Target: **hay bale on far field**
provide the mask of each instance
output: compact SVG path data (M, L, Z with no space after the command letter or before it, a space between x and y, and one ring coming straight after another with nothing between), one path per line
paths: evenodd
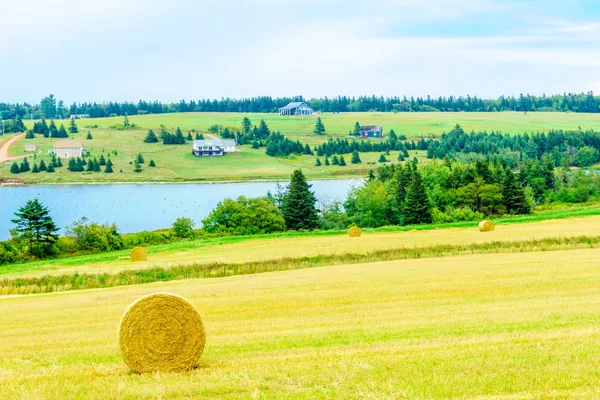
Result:
M494 231L495 226L493 221L489 220L484 220L479 223L479 231L481 232L485 232Z
M354 226L349 229L348 233L350 237L360 237L361 235L361 229L356 226Z
M130 256L132 261L147 261L147 251L145 248L141 247L136 247L131 250Z
M197 367L205 345L205 333L201 318L197 310L183 297L168 293L156 293L142 297L129 306L122 317L119 330L119 344L125 363L134 371L138 373L161 372L185 372Z

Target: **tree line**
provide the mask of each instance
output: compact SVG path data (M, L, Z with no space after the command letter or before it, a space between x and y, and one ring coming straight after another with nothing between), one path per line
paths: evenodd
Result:
M0 103L0 119L5 120L12 120L18 116L22 118L67 118L73 114L87 114L93 118L130 115L157 114L181 112L238 112L271 113L293 101L305 101L315 110L326 112L365 112L369 111L390 112L425 112L429 111L452 112L464 111L471 112L516 111L524 112L547 111L563 111L594 113L600 112L600 97L594 95L592 91L585 93L566 93L547 96L537 96L529 94L521 94L517 97L501 96L495 99L483 99L476 96L410 97L406 96L342 96L305 99L301 96L287 97L278 97L264 96L236 99L229 98L192 100L167 103L155 101L88 103L73 103L67 106L52 94L43 98L39 104L21 103Z

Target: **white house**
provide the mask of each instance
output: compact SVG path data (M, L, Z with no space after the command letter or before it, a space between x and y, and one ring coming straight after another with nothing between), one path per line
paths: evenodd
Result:
M223 140L222 143L224 152L227 153L229 153L236 152L236 144L234 140Z
M192 153L197 157L202 156L221 156L227 153L236 152L236 145L235 141L231 140L222 140L216 139L214 140L195 140L193 143Z
M279 108L280 115L309 115L313 113L313 110L306 103L302 102L292 102L284 107Z
M25 144L25 151L28 152L36 152L37 148L36 144L34 143L29 143Z
M54 153L57 157L64 158L81 157L83 153L83 142L80 140L60 140L55 143L54 148Z

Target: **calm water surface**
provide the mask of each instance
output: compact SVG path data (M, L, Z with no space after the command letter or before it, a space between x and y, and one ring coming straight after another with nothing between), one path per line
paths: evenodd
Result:
M93 222L106 223L116 223L122 233L150 230L170 227L176 218L182 216L189 217L200 227L201 222L218 203L226 198L236 198L241 195L248 197L264 196L268 191L275 192L277 183L271 182L253 182L249 183L190 184L89 185L39 186L12 186L0 187L0 240L7 240L10 235L9 230L15 227L11 221L14 217L14 213L29 200L37 197L49 210L54 221L61 229L84 216ZM317 198L321 202L344 201L350 189L361 183L362 179L319 181L310 182Z

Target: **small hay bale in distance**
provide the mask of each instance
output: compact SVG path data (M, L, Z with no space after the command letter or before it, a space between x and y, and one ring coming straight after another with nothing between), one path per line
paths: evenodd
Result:
M148 257L147 256L147 251L145 248L141 247L136 247L131 250L130 256L131 260L135 262L140 261L147 261Z
M354 226L349 229L348 233L351 238L356 237L360 237L361 235L361 229L356 226Z
M484 220L480 222L478 226L480 232L487 232L494 231L495 227L495 225L493 221L489 220Z
M194 306L181 296L169 293L155 293L143 297L131 304L122 316L119 331L119 344L125 363L134 371L138 373L167 372L185 372L197 367L205 345L205 333L201 318Z

